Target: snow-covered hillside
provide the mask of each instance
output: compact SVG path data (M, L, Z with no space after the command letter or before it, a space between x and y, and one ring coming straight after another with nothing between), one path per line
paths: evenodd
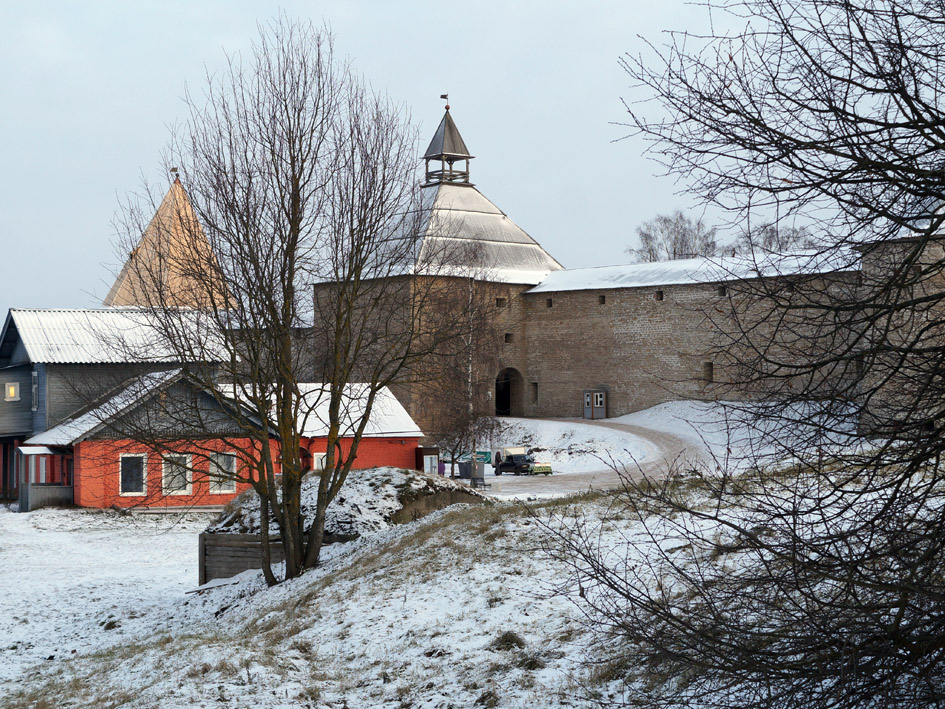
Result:
M458 506L353 542L328 547L324 566L282 586L267 590L258 572L245 572L232 583L195 594L183 593L196 577L195 524L173 526L169 518L147 518L135 523L113 514L49 510L22 515L0 514L0 537L5 541L0 560L7 568L29 549L34 572L18 574L11 612L0 621L5 643L0 662L4 669L0 689L9 706L33 706L53 698L57 707L121 706L170 708L221 705L243 707L468 707L592 707L583 685L594 682L592 668L583 664L594 652L574 607L566 598L550 593L563 571L538 551L540 536L533 521L520 505L496 506Z
M486 497L459 481L441 476L389 467L350 471L343 487L326 512L325 530L328 535L348 537L377 532L390 527L395 513L401 510L405 502L441 492L453 492L468 496L471 503L484 501ZM207 528L208 532L250 533L258 534L260 529L260 507L255 491L248 490L229 503L220 518ZM306 530L314 518L319 482L317 477L310 475L303 479L301 489L301 513L306 522ZM278 535L279 523L270 516L270 533Z

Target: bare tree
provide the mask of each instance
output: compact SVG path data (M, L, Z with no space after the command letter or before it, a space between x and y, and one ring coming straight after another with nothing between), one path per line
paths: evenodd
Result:
M637 227L637 234L642 245L638 248L628 248L626 252L640 262L653 262L700 257L713 256L717 254L716 229L706 227L701 219L695 220L687 216L680 210L676 210L670 215L659 215Z
M801 250L815 249L816 245L807 227L791 226L768 222L742 232L736 242L735 251L747 254L758 251L764 253L786 253Z
M653 142L652 153L737 226L770 216L808 224L817 251L789 275L772 259L765 264L765 276L731 285L732 310L712 316L719 336L718 354L729 354L743 392L760 398L737 408L769 457L740 474L729 468L675 472L665 480L629 483L617 503L647 527L621 555L608 557L588 528L572 527L561 540L595 616L620 641L631 702L655 706L924 707L945 704L945 553L943 450L945 336L942 221L945 180L942 168L945 16L939 3L901 0L752 0L710 3L714 22L743 26L733 33L670 35L670 43L645 57L626 57L625 68L665 113L645 116L638 102L630 104L631 126Z
M325 510L345 482L381 388L410 375L424 356L449 351L458 337L446 321L456 313L452 279L440 279L422 250L425 213L419 194L416 135L404 110L371 90L335 54L328 32L281 17L262 30L248 61L234 55L225 74L208 77L204 96L187 95L189 119L170 144L166 165L178 168L193 208L178 210L168 224L150 224L160 248L147 253L133 251L148 211L129 207L123 228L144 320L170 348L188 380L224 407L248 444L243 447L252 485L260 499L262 535L268 541L270 518L278 524L287 579L317 564L324 534ZM307 465L299 444L309 416L327 401L327 461L319 481L316 509L304 520L299 494ZM267 543L264 570L270 584L277 580L270 567ZM143 427L136 435L158 446L154 433ZM324 388L303 388L303 382L324 382Z

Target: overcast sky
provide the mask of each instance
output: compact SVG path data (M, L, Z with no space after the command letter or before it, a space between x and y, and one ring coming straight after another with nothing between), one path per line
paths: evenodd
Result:
M634 139L613 142L626 134L622 102L630 81L617 64L622 53L642 50L639 34L659 42L661 31L704 21L702 11L680 0L591 2L373 2L349 0L270 3L232 0L191 2L3 2L0 11L0 131L4 160L0 177L0 238L3 244L0 311L10 307L86 307L99 305L119 268L112 223L121 195L139 189L142 175L155 180L169 125L183 118L184 86L200 90L205 72L222 66L225 52L244 50L257 34L257 23L272 18L282 6L289 16L326 22L337 36L336 46L374 86L407 105L420 126L424 148L443 114L440 94L449 92L452 115L473 155L471 174L478 188L568 268L625 263L636 225L660 213L694 205L670 179L657 177L659 166L643 157L644 143Z

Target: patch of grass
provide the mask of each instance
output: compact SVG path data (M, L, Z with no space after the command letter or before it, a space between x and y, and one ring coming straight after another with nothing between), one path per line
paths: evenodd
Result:
M308 656L312 654L312 643L306 640L297 638L290 644L290 649L304 656Z
M499 651L509 651L517 649L523 649L526 644L525 640L518 634L512 630L508 630L503 632L491 643L490 648Z
M628 655L611 658L596 662L591 665L588 674L588 683L592 686L607 684L618 681L625 681L630 674L632 667L636 664L636 660Z
M189 668L185 675L189 678L194 678L206 675L213 667L209 664L205 662L199 665L195 665Z
M531 671L539 670L544 668L548 665L543 658L537 653L523 652L516 662L516 666L521 669Z
M500 698L494 689L488 689L482 693L476 698L475 706L485 707L487 709L493 709L499 706Z

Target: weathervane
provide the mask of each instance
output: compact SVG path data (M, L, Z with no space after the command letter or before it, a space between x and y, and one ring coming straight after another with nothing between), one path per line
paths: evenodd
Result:
M447 101L447 103L445 107L448 112L450 108L448 101L448 94L443 94L439 97Z

